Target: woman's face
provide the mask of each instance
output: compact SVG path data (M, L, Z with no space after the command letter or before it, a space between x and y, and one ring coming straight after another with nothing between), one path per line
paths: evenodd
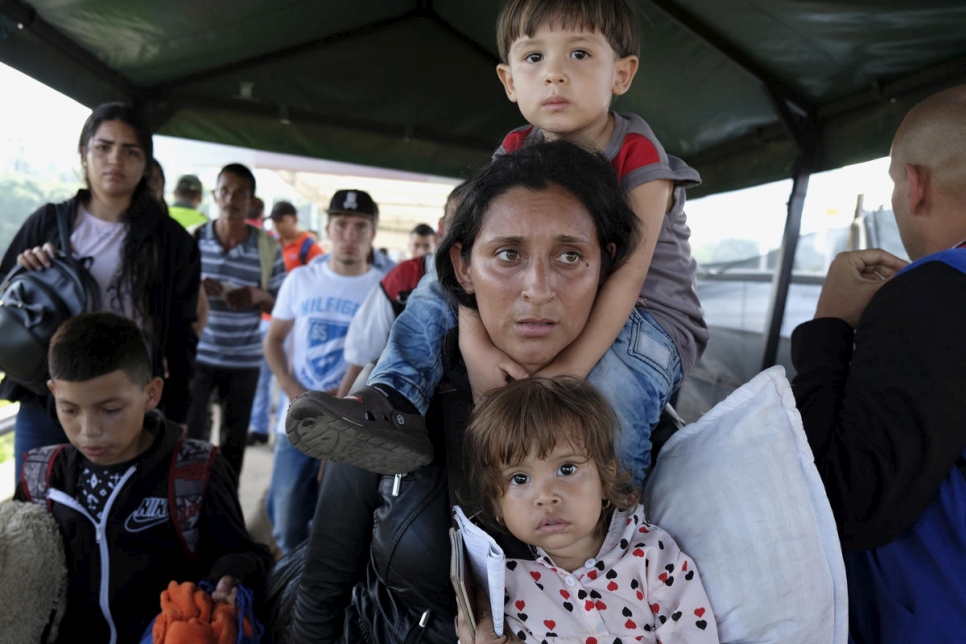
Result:
M152 196L160 203L164 203L164 199L165 179L159 166L152 164L148 176L148 188Z
M102 122L81 152L90 188L95 195L102 198L130 197L146 172L147 162L145 154L132 127L120 120Z
M458 278L466 291L475 294L481 319L494 345L532 374L550 362L584 329L597 293L601 268L601 252L594 225L584 205L564 188L551 184L548 188L538 191L517 187L494 199L488 209L467 263L460 257L460 244L453 246L450 255Z

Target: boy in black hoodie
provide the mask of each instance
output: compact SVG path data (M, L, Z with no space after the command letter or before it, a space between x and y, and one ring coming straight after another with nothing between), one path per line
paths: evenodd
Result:
M28 452L15 498L45 504L60 526L66 552L69 582L67 612L59 632L69 639L82 633L89 640L101 642L136 642L159 611L161 592L172 582L207 580L214 585L213 600L234 602L237 583L259 592L271 560L267 548L253 541L246 529L237 496L235 474L216 448L207 443L182 439L182 428L153 411L161 398L163 379L153 377L148 348L139 327L129 319L105 312L80 315L63 324L51 341L49 352L50 389L70 445L42 447Z

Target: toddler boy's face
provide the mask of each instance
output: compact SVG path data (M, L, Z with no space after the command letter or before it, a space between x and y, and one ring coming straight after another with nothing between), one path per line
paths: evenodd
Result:
M597 31L558 29L544 24L531 36L522 35L511 45L507 64L498 64L497 71L510 100L519 104L521 112L528 122L543 129L547 138L596 143L608 125L611 98L627 92L637 68L639 59L635 56L619 58L604 35Z
M58 417L70 442L91 462L101 465L112 465L131 460L145 451L151 442L151 435L143 430L144 414L158 405L164 382L159 378L154 378L143 386L133 382L123 370L119 370L85 381L50 380L47 385L55 398Z

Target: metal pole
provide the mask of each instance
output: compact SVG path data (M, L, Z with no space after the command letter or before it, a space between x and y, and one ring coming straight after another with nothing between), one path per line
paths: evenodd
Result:
M811 164L804 163L805 159L800 158L789 197L787 214L782 243L778 255L775 273L773 277L764 349L761 366L762 370L776 364L781 327L783 321L800 231L802 213L810 176L812 172Z
M778 114L785 125L798 150L792 189L789 197L786 221L781 246L778 253L775 273L772 282L772 288L761 368L765 369L776 364L781 329L791 282L792 272L800 231L802 213L810 177L817 166L818 145L820 140L821 129L816 119L810 115L804 119L799 119L778 96L772 94L771 98Z

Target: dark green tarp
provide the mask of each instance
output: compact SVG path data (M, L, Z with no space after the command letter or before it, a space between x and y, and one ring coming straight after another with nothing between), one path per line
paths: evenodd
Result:
M0 60L88 105L119 98L142 104L158 133L287 153L451 176L463 175L485 161L507 131L523 123L517 108L506 99L494 71L497 60L494 24L501 0L166 0L0 0ZM636 0L643 36L640 70L630 91L614 107L644 115L668 150L698 167L706 182L692 197L792 176L799 148L815 148L818 171L885 155L899 120L911 104L938 89L966 82L966 3L961 1Z

